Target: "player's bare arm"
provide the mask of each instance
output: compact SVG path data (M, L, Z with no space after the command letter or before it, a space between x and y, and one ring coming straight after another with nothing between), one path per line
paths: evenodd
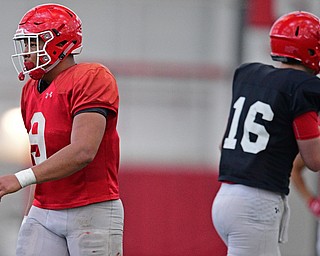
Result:
M318 138L314 138L306 140L297 140L298 145L301 156L307 167L311 170L315 172L319 171L320 169L320 154L319 156L320 148L320 137L316 137Z
M36 178L36 182L39 183L59 179L68 176L81 169L91 162L94 158L98 149L104 133L106 125L106 118L102 115L98 113L82 113L74 117L73 126L70 144L53 155L45 161L38 165L32 167L32 170ZM14 174L13 174L0 177L0 198L5 195L16 192L22 188L17 178Z
M305 165L299 153L294 162L292 170L292 175L291 177L295 187L306 205L311 213L318 219L320 216L320 198L315 195L314 194L312 190L308 187L303 176L303 172L305 169Z
M307 187L304 180L303 176L303 172L305 168L305 165L302 159L300 154L298 154L293 164L291 178L295 186L300 193L303 198L305 202L308 202L312 197L313 196L311 192Z
M68 176L81 169L91 162L95 157L104 133L106 125L106 118L102 115L98 113L82 113L74 117L73 126L71 137L71 143L67 146L56 153L40 164L32 167L38 183L59 179Z

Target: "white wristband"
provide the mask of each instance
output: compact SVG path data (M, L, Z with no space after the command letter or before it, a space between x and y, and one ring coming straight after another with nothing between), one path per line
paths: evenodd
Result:
M16 173L15 174L15 175L19 182L22 188L23 188L32 184L35 184L36 182L36 178L31 168L30 168L23 170Z

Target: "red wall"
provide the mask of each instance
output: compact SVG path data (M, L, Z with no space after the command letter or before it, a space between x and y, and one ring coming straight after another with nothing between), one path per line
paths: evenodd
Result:
M248 16L248 21L249 25L259 27L270 27L275 20L276 16L274 12L274 0L248 0L247 6Z
M120 183L121 197L123 201L125 209L124 250L124 255L129 256L205 256L211 255L218 256L226 255L226 248L215 231L211 219L211 207L213 199L219 187L216 172L205 167L143 166L126 166L121 168L120 173Z

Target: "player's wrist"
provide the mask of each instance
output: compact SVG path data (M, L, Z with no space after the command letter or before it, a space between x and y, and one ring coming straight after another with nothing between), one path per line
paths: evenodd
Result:
M15 174L15 175L19 182L22 188L37 183L36 178L32 169L31 168L27 168L29 169L22 170L16 173Z

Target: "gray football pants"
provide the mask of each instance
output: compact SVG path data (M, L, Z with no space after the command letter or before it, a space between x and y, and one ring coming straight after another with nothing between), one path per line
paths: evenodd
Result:
M32 206L26 221L22 224L19 232L17 244L16 256L88 256L93 255L98 256L122 256L124 214L123 207L121 200L113 200L75 208L60 210L50 210L42 209Z

